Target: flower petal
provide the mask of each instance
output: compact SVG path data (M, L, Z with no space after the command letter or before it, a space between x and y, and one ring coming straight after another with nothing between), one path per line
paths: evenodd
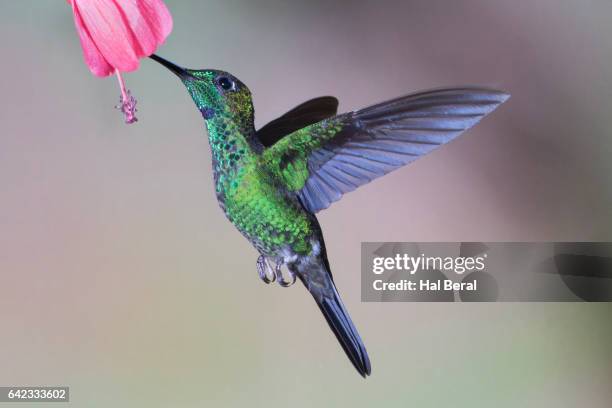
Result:
M73 3L72 0L68 0L71 5L72 5L75 24L82 48L85 61L91 71L94 75L102 77L112 74L115 70L106 60L98 50L82 20L79 11Z
M173 26L173 19L168 9L162 0L141 0L141 9L144 15L147 19L152 27L157 39L158 46L163 43L172 30Z
M167 8L161 0L115 0L117 7L121 9L123 15L130 29L135 41L140 47L135 48L137 56L141 58L151 55L166 38L172 29L172 18Z
M73 6L75 10L81 17L82 21L98 51L110 65L121 71L132 71L138 68L139 64L138 56L140 47L131 31L124 14L113 0L73 0Z

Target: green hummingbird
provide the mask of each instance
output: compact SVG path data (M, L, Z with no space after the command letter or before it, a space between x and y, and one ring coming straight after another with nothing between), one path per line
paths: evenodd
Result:
M211 149L214 181L218 202L227 217L252 244L260 254L256 263L259 276L266 284L276 280L283 286L290 286L298 277L313 297L352 364L364 378L372 372L369 356L359 334L339 296L333 280L321 229L315 214L357 187L413 161L455 138L508 99L509 95L500 91L482 88L449 88L416 93L345 114L337 114L338 99L328 96L307 101L258 130L254 126L254 111L251 93L245 84L227 72L208 69L196 70L184 68L153 54L153 59L166 67L181 79L205 121Z

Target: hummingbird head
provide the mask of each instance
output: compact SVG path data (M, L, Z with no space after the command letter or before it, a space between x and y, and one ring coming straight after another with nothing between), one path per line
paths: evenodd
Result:
M232 75L223 71L206 69L200 70L195 70L183 68L154 54L149 57L163 65L179 77L186 87L197 107L206 121L217 119L222 121L232 120L247 128L253 126L253 108L250 90L242 82Z

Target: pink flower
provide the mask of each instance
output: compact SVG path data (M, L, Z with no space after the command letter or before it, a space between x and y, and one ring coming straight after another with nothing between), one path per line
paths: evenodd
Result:
M172 30L172 17L162 0L67 0L72 7L75 23L83 51L85 61L92 73L100 77L116 74L118 78L121 90L121 96L119 108L124 114L126 123L132 123L136 121L135 112L136 101L126 89L121 73L137 70L139 66L139 60L154 53L159 45L163 42Z

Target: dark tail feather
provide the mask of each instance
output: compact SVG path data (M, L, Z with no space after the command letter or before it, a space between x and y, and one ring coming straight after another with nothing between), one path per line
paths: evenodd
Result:
M334 285L330 277L331 288L326 289L324 295L317 291L310 291L343 349L355 368L364 378L371 373L371 366L367 351L358 333L356 328L344 306Z

